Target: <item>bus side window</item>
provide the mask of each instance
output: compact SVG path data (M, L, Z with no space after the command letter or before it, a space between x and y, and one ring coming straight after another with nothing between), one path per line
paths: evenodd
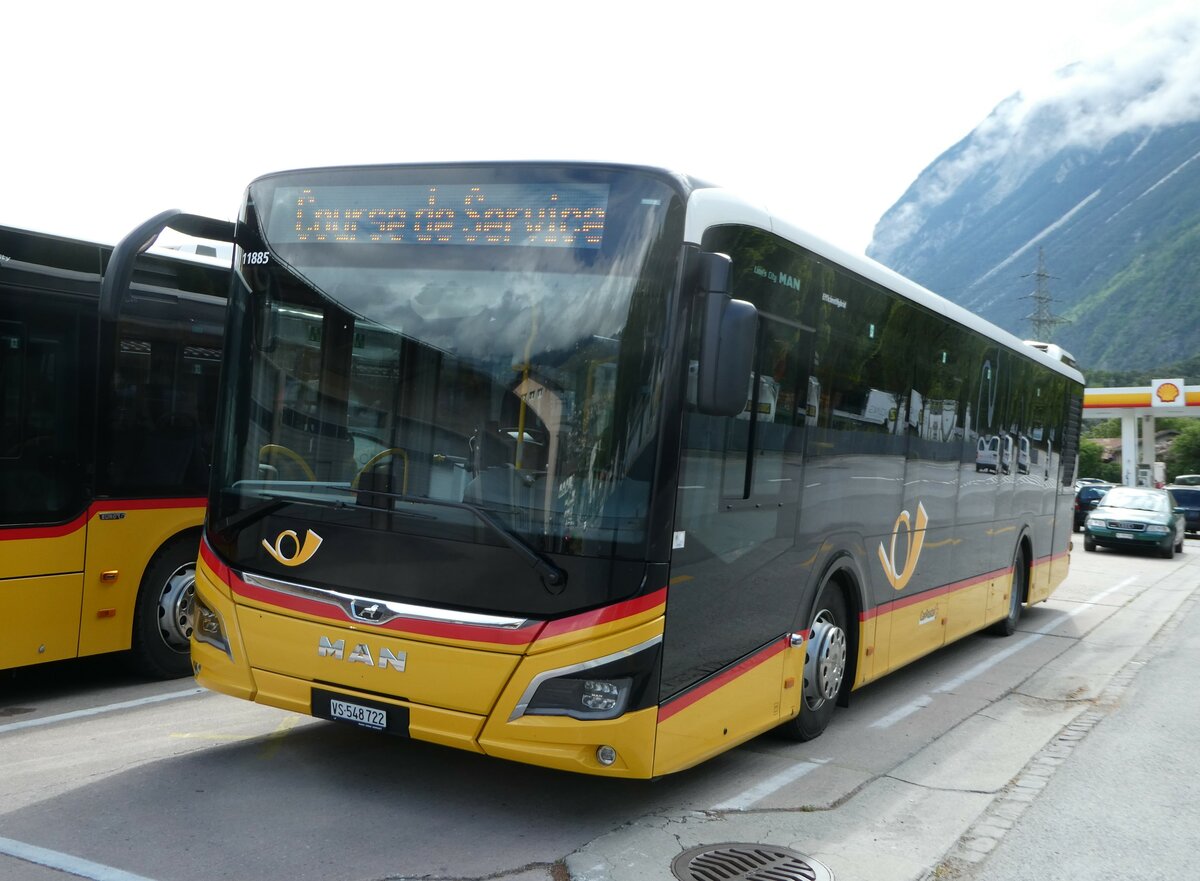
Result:
M24 306L25 322L5 322L0 330L0 408L0 524L59 522L78 512L84 502L79 414L85 379L80 370L80 323L53 308Z
M0 321L0 458L12 458L18 456L23 435L21 422L24 379L25 353L25 335L23 326L16 322Z

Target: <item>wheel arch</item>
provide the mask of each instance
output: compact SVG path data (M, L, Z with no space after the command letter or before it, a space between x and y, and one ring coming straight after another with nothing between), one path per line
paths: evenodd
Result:
M1032 589L1034 573L1033 569L1035 560L1033 544L1032 527L1026 523L1021 529L1014 553L1013 561L1015 568L1019 554L1023 555L1025 573L1024 584L1020 603L1028 604L1030 593Z
M859 625L868 606L866 593L868 581L864 570L855 554L848 547L834 551L824 565L811 597L802 610L802 627L806 627L816 614L819 601L827 585L835 584L844 598L850 625L847 634L851 649L848 655L846 672L836 703L841 708L849 705L849 695L857 676L858 656L860 638Z

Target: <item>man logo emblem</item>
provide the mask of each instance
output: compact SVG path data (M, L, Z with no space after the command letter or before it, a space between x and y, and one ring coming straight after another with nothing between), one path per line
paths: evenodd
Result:
M290 529L284 531L278 535L273 546L265 539L261 540L263 547L275 560L283 565L291 567L298 566L310 560L319 548L323 540L320 536L311 529L307 530L304 542L301 543L296 532Z
M369 621L378 621L383 618L383 613L378 602L364 608L359 608L357 602L351 603L351 612L357 618Z

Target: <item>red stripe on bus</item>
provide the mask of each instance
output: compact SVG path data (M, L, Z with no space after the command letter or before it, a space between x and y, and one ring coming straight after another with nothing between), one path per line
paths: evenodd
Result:
M144 499L106 499L94 501L89 508L89 515L101 512L125 510L171 509L197 507L206 507L207 499L202 498L166 498Z
M176 498L172 499L105 499L92 502L84 512L66 523L44 526L0 527L0 541L31 540L56 538L68 535L84 527L89 520L98 514L117 511L169 509L193 507L205 507L207 501L202 498Z
M666 587L654 592L609 606L561 619L549 621L538 639L545 639L619 620L623 618L634 616L664 603L666 599Z
M7 541L54 538L65 536L83 528L90 514L84 513L66 523L52 526L24 527L6 527L0 530L0 541Z
M983 574L919 593L897 598L860 613L859 620L863 622L879 615L937 598L968 588L985 581L1005 575L1011 572L1011 566Z
M212 571L217 578L226 585L230 585L232 581L232 575L229 569L217 556L215 552L211 547L206 536L201 540L200 553L200 558Z
M789 637L785 636L774 641L769 645L755 654L744 659L732 667L660 706L658 716L660 723L745 674L783 651L789 645Z

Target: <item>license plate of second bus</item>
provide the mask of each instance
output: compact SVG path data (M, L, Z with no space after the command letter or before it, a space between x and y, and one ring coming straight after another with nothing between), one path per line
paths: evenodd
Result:
M374 730L407 736L408 720L407 707L396 707L356 698L348 699L344 696L314 688L312 695L312 713L315 717L348 723Z

